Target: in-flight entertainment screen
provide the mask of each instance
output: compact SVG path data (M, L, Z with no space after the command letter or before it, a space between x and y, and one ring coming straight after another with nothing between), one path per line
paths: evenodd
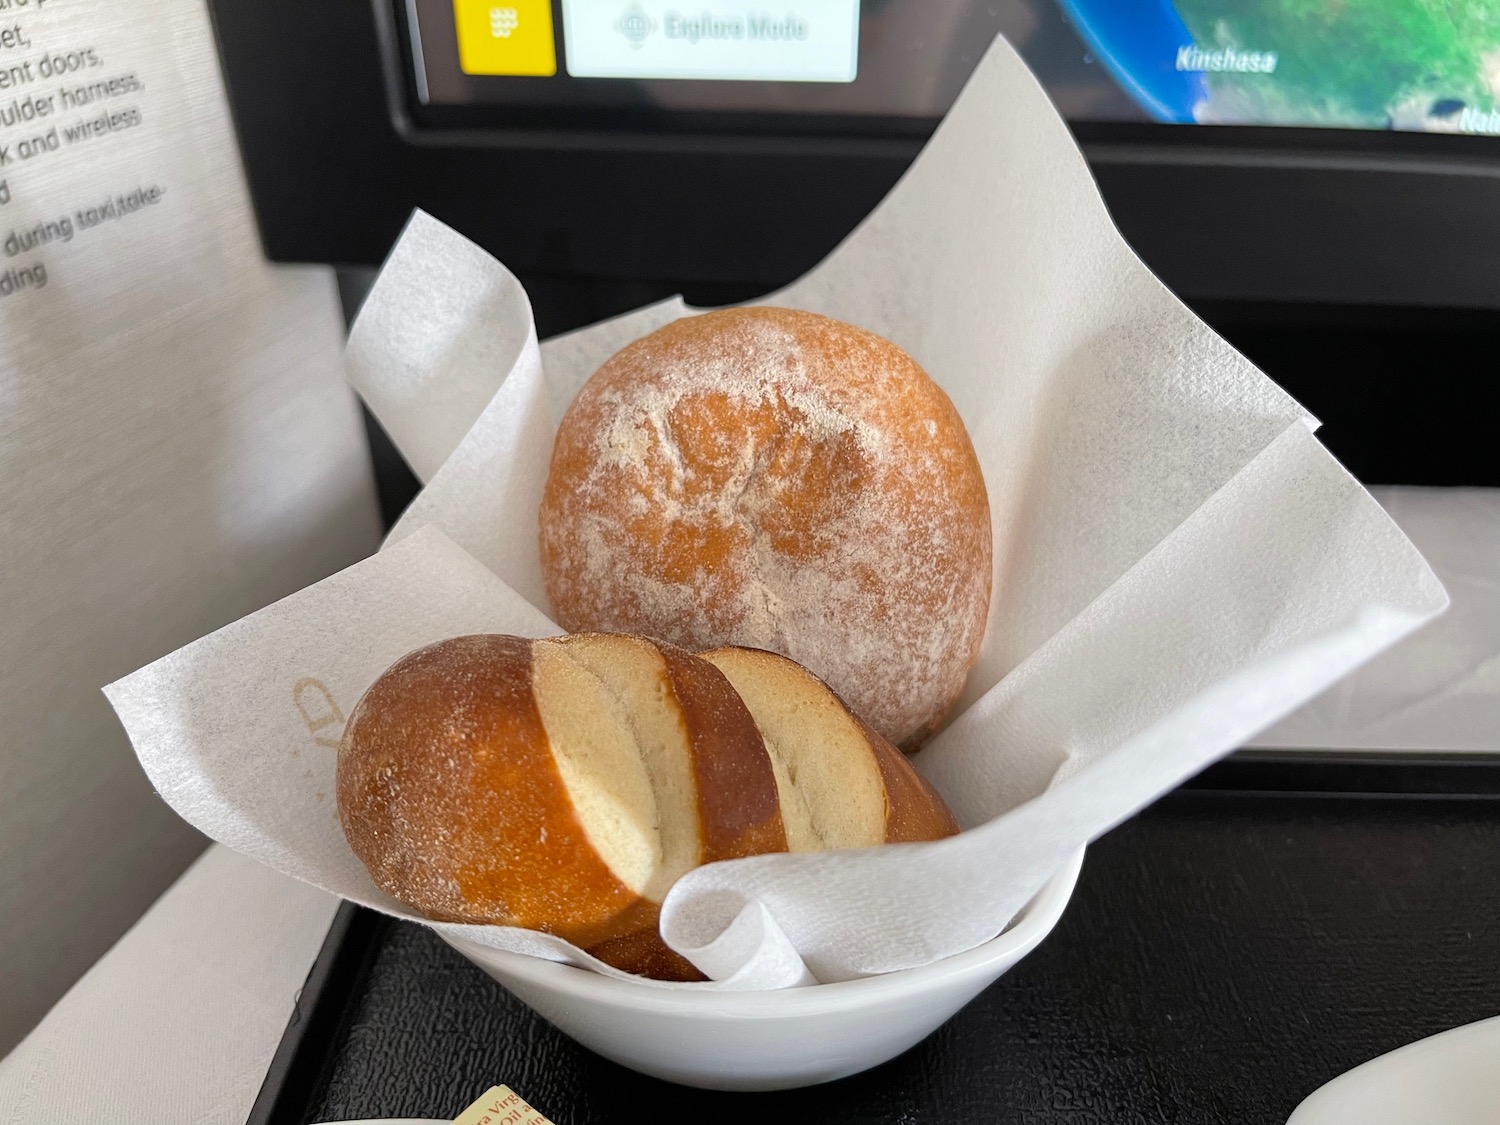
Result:
M623 125L711 117L747 128L795 115L806 121L861 121L915 129L943 115L993 36L1002 33L1018 48L1069 120L1330 127L1500 135L1500 0L394 0L403 6L420 108L470 107L470 120L519 125Z

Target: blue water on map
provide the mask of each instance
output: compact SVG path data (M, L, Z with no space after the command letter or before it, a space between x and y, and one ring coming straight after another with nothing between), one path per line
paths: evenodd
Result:
M1165 122L1193 123L1193 107L1208 97L1202 73L1177 71L1175 63L1178 50L1195 42L1170 0L1058 0L1062 8L1098 62L1155 119Z

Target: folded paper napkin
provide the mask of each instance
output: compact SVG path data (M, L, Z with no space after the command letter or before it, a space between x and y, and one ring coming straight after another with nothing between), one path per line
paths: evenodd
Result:
M992 939L1070 854L1442 610L1447 595L1411 544L1313 437L1314 421L1155 281L1116 233L1068 131L1011 47L997 40L931 142L882 204L818 268L761 303L811 309L881 333L909 351L953 399L973 438L988 483L995 539L994 595L983 649L957 716L916 759L967 830L945 841L834 853L762 856L699 868L678 881L662 908L662 934L714 982L660 987L770 988L917 967ZM503 267L446 227L417 213L391 255L350 337L350 376L427 484L379 555L156 662L106 689L154 783L185 819L232 848L345 897L408 918L411 914L376 888L344 842L334 807L334 753L344 716L378 673L408 650L445 636L482 631L551 635L537 552L539 500L558 416L582 382L614 349L693 309L670 301L538 345L525 291ZM502 927L436 925L438 930L490 945L611 971L555 937Z

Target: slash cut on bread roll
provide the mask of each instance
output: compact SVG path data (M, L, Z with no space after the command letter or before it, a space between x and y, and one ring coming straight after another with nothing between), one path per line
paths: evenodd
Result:
M960 830L950 810L901 752L849 710L828 686L794 661L767 651L725 646L699 655L726 675L755 720L771 758L776 777L789 851L800 852L873 846L878 844L933 840L956 834Z
M346 726L337 761L337 806L348 843L381 889L433 920L525 927L555 934L625 971L663 979L702 980L700 973L662 943L657 927L660 901L678 877L697 865L787 848L775 777L756 726L727 679L711 665L683 651L636 637L589 634L539 641L496 635L458 637L416 650L389 668L358 702Z
M889 741L911 748L937 729L959 697L984 633L991 587L991 529L985 482L968 436L953 403L906 352L878 335L813 313L753 306L678 319L617 352L590 378L567 410L557 433L539 515L542 568L554 618L566 628L648 633L694 651L727 644L775 650L813 670Z

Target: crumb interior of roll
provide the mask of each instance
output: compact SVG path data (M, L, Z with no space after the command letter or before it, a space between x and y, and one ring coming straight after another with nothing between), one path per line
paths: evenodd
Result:
M603 634L578 634L553 642L545 642L537 647L554 648L599 684L634 741L636 759L642 765L654 799L655 829L658 841L657 868L641 889L644 896L659 902L678 878L702 862L702 842L689 732L673 695L665 664L657 647L639 638Z
M554 760L578 820L591 846L627 888L642 896L660 877L664 863L656 788L626 706L598 677L557 643L541 643L534 647L533 682L536 701Z
M885 842L887 808L884 781L865 734L831 690L796 663L767 652L723 647L700 655L722 671L748 706L770 753L780 795L789 848L792 852L873 846Z

